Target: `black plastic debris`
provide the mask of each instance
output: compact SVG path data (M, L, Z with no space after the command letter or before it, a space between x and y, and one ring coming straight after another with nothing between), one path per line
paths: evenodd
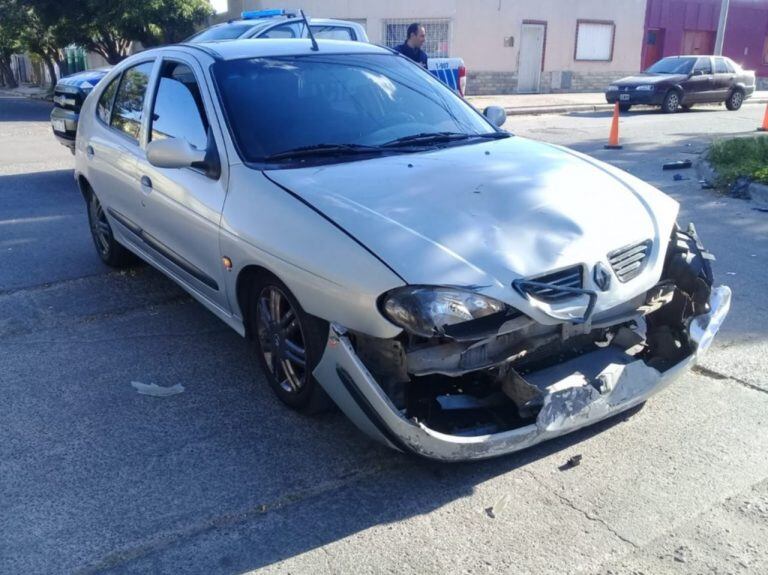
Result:
M691 178L684 176L680 174L676 174L673 176L673 180L676 181L690 180Z
M557 468L561 471L565 471L573 468L581 464L582 459L582 455L580 453L569 458L567 462Z
M731 196L736 198L743 199L750 199L751 197L749 190L751 180L747 177L742 176L736 179L731 185L729 191Z
M701 185L701 189L712 189L714 188L713 184L709 181L705 179L698 180Z
M667 163L663 164L663 170L669 170L686 169L692 167L692 162L689 158L688 160L681 160Z

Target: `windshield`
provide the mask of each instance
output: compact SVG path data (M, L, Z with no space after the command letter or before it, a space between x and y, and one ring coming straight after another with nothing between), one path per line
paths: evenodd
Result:
M404 58L388 54L318 55L309 56L262 58L226 61L215 64L214 73L230 128L245 161L262 162L270 157L301 148L336 145L363 147L376 147L418 135L412 144L427 145L425 135L439 134L442 141L459 139L445 136L499 134L483 117L432 76ZM474 142L475 138L465 138L463 142Z
M698 58L678 57L672 57L668 58L665 58L657 62L647 69L646 72L650 73L665 74L689 74L691 71L697 59Z
M232 24L227 23L209 28L189 38L186 42L203 42L221 40L226 40L238 38L250 29L254 27L254 23Z

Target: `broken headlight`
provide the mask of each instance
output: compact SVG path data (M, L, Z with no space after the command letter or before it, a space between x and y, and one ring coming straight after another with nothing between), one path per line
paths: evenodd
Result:
M486 317L510 309L504 303L469 290L459 288L431 286L407 286L392 290L383 295L380 300L380 308L385 317L412 334L425 337L432 337L443 334L444 327Z

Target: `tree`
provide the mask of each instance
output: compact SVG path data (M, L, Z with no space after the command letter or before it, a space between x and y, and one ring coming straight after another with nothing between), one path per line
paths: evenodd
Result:
M33 7L50 32L62 46L74 43L101 55L111 64L115 64L129 55L133 43L138 42L147 47L160 44L177 42L192 34L196 26L204 22L213 12L208 0L108 0L79 0L70 4L57 0L22 0Z
M0 0L0 13L4 14L0 22L0 85L12 88L18 87L18 85L10 67L11 57L14 53L21 51L21 37L24 24L24 16L23 12L17 9L16 2L8 0Z

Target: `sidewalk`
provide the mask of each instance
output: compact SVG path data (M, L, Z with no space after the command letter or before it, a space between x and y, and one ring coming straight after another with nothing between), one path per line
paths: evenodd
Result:
M20 85L19 87L11 89L2 87L0 87L0 97L4 97L8 98L13 97L22 97L38 99L50 99L48 89L33 85Z
M467 101L480 110L492 105L504 107L508 115L526 115L556 113L564 113L578 111L592 111L611 110L614 105L606 103L604 93L566 93L544 94L519 94L488 96L467 96ZM768 103L768 91L757 91L745 104L754 103L763 104Z

